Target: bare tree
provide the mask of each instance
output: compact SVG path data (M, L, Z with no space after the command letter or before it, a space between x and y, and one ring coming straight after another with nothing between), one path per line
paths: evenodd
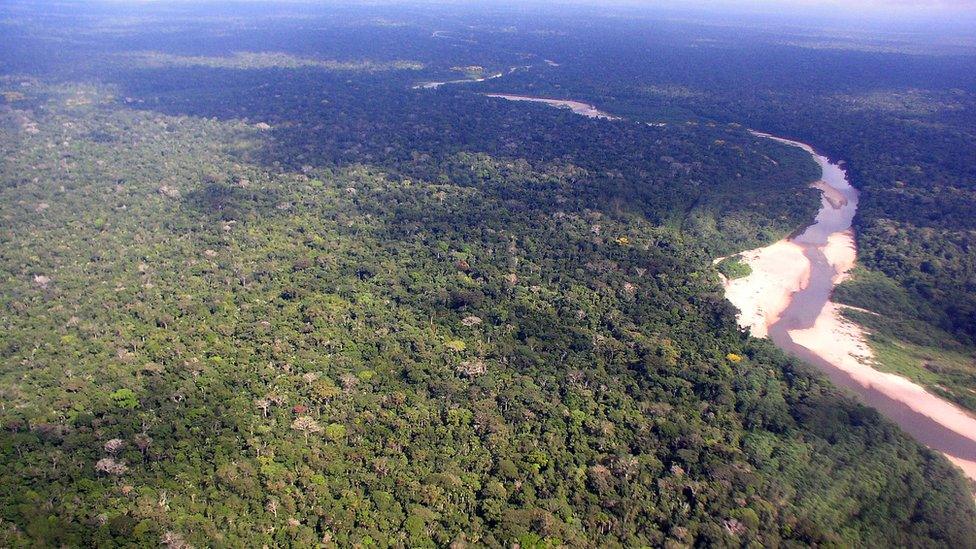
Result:
M271 405L271 401L267 399L256 399L255 402L256 405L262 412L263 417L267 418L268 411Z
M277 518L278 506L277 500L273 499L269 499L266 505L266 510L271 513L272 513L275 518Z
M96 471L107 474L117 476L121 475L127 472L128 468L124 463L116 461L114 458L107 457L99 460L95 465Z
M139 434L135 435L134 440L137 448L142 452L144 457L145 457L151 444L153 439L149 436L144 433Z
M294 430L301 432L305 435L306 443L308 443L309 435L313 433L319 433L323 431L322 427L315 419L310 416L300 416L294 420L291 426Z
M167 547L167 549L192 549L192 546L184 540L181 534L171 531L166 531L161 538L161 544Z
M125 441L115 438L108 441L104 444L104 450L110 454L117 455L122 449L125 445Z

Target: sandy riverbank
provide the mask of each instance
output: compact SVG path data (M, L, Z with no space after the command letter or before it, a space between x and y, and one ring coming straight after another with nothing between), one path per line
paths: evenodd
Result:
M598 109L594 106L580 101L556 99L551 99L529 96L510 94L486 93L487 97L499 98L514 101L522 101L543 103L558 108L566 108L577 114L590 118L596 118L610 120L619 120L619 117L611 115Z
M836 285L848 279L850 270L854 267L856 260L856 243L853 230L849 229L845 231L833 233L828 236L827 243L822 249L824 255L828 263L834 270L833 284Z
M829 300L833 287L846 279L856 260L856 243L851 225L856 210L858 194L851 186L841 165L819 155L809 145L756 132L752 134L801 148L811 154L823 170L823 179L812 185L823 192L822 206L813 224L795 238L783 239L769 246L740 254L753 271L749 276L725 281L726 296L740 311L737 322L758 337L770 337L778 346L822 368L834 383L855 393L866 404L875 408L919 441L944 455L976 482L976 418L905 378L873 369L874 357L863 329L843 316L843 307ZM569 108L578 114L591 117L617 119L587 103L503 94L489 95L509 100L541 102L556 107Z
M835 209L845 206L848 202L846 197L839 191L835 188L831 186L826 182L821 180L812 184L813 187L819 189L823 194L823 198L827 200L831 205Z
M944 454L971 479L976 480L976 418L957 406L933 394L906 378L874 369L875 359L863 329L843 316L843 306L828 300L833 287L847 278L856 261L856 243L850 224L857 202L857 193L850 186L842 169L806 146L801 146L815 157L824 169L825 179L814 184L823 194L822 207L815 222L796 238L784 239L764 248L742 252L742 261L753 269L749 276L725 281L726 296L740 311L739 324L758 337L771 337L779 346L820 366L836 384L856 392L865 403L875 407L920 441ZM777 138L781 143L795 143Z
M976 439L976 420L960 408L927 391L910 380L895 374L878 371L871 366L875 358L868 344L865 331L842 315L843 305L828 301L812 327L806 329L789 331L789 335L797 345L803 346L844 372L856 383L873 389L896 401L904 404L914 411L965 437ZM976 461L954 455L948 451L942 452L971 479L976 480Z
M460 79L447 81L440 81L422 82L411 87L414 89L436 89L445 85L459 84L476 83L502 77L504 73L495 73L486 76L475 78Z
M769 326L779 320L780 316L790 303L790 296L807 285L810 274L810 264L804 255L802 247L786 239L763 248L740 253L742 263L748 264L753 270L749 276L725 281L725 290L726 298L739 309L738 321L740 326L748 328L754 337L767 337Z

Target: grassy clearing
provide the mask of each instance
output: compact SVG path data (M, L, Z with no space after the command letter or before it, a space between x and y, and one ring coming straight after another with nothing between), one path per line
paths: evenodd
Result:
M838 287L835 297L839 302L864 309L845 309L845 316L865 327L870 334L869 343L875 353L879 369L905 376L947 399L976 413L976 352L936 325L934 316L923 307L915 305L907 294L880 273L858 269L851 280Z

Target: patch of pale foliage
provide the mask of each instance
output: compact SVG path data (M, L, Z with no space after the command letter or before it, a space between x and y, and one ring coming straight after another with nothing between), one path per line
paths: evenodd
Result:
M260 69L283 68L289 69L308 68L316 68L334 71L363 72L373 72L399 70L419 70L425 68L422 63L407 60L377 61L367 59L342 61L306 58L280 52L236 52L227 56L184 56L152 51L128 53L127 57L140 66L150 68L185 67L200 67L242 69Z

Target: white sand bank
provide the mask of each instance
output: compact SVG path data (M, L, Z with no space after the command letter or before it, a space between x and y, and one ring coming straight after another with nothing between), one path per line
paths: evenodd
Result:
M749 276L726 281L725 286L726 297L740 312L738 316L739 325L750 330L755 337L767 337L768 327L777 321L790 302L793 293L806 286L810 275L810 261L804 256L802 247L788 240L783 239L765 248L747 251L740 254L742 262L747 264L753 269Z
M797 293L811 286L811 276L830 276L831 287L846 279L856 260L856 242L849 222L857 203L857 194L850 186L843 171L807 146L776 138L780 142L796 145L813 154L829 176L813 185L824 194L823 206L816 222L795 241L789 238L766 247L741 253L742 261L752 268L749 276L725 282L726 298L740 310L739 324L758 337L767 337L772 326L785 330L794 345L804 348L853 381L854 388L867 404L888 410L881 401L886 399L909 409L889 416L906 430L943 453L971 479L976 480L976 462L971 454L976 442L976 417L903 377L874 369L875 360L864 329L842 316L843 306L828 300L803 303L809 314L804 317L791 308ZM829 268L814 269L808 255L817 251L822 253ZM837 226L838 219L846 220L846 227ZM814 321L797 322L796 318L806 318ZM782 317L784 325L776 325Z

